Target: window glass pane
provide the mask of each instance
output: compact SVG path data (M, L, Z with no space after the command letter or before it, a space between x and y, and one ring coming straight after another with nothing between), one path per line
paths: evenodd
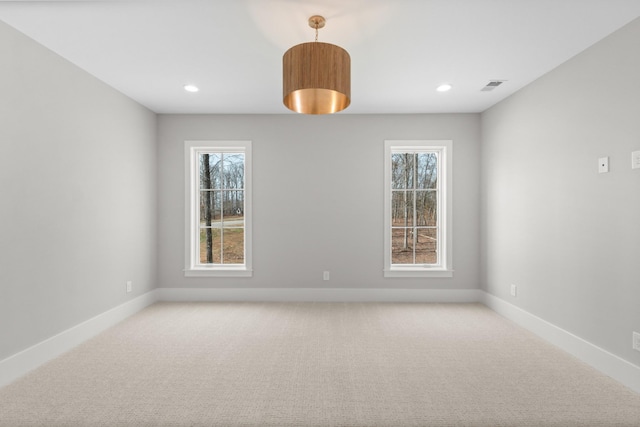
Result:
M231 191L226 191L222 192L223 200L222 199L224 219L225 223L231 220L243 220L244 214L244 190L233 190ZM236 225L242 226L244 224L241 223Z
M436 153L418 153L416 156L416 169L417 175L416 184L416 188L421 189L433 189L437 188L438 157Z
M414 166L415 154L411 153L396 153L391 155L391 174L392 182L391 184L393 189L402 189L413 188L414 176Z
M222 177L224 189L244 189L244 153L223 153L223 170Z
M437 228L417 228L415 250L415 263L420 264L435 264L438 262L437 257Z
M217 222L219 223L221 216L221 204L220 191L201 191L200 196L200 226L209 226Z
M201 169L202 175L206 175L205 165L209 164L210 178L201 176L201 184L208 185L215 189L201 189L200 194L200 262L204 264L244 264L244 153L210 153L201 155ZM217 190L223 187L227 190Z
M392 226L409 226L413 225L414 209L413 197L414 192L410 191L392 191L392 203L391 207L392 211L391 215L392 221Z
M425 191L415 191L416 205L416 226L437 226L437 191L427 190Z
M200 155L200 264L244 264L244 224L244 163L245 157L244 153L204 153Z
M222 154L218 153L207 153L203 154L200 154L200 189L221 189L220 174L220 169L222 158Z
M413 251L414 245L414 234L412 228L392 228L392 243L391 264L414 264L414 259Z
M223 264L244 264L244 228L226 227L223 230Z
M219 228L206 228L200 230L200 264L220 264L221 233Z

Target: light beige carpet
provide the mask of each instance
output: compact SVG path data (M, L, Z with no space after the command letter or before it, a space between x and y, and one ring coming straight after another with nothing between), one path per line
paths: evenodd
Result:
M151 307L0 390L0 426L505 426L640 426L640 396L478 304L276 303L160 303Z

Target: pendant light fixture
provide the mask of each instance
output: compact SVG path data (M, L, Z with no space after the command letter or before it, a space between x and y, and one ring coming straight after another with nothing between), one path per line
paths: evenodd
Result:
M318 29L323 28L326 22L324 17L316 15L309 18L308 25L316 30L315 42L302 43L291 48L283 55L283 102L286 107L295 112L306 114L328 114L340 111L348 107L351 101L350 88L350 56L346 50L333 44L318 42Z

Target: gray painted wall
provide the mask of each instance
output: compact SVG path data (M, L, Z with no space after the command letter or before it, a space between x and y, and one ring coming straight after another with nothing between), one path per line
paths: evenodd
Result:
M0 360L154 288L156 284L156 115L139 105L0 21L0 195ZM125 295L126 280L134 281L134 292Z
M482 246L483 286L485 290L640 366L640 353L631 350L632 330L640 331L640 169L631 170L631 152L640 148L640 20L636 20L546 75L508 99L482 114ZM597 158L610 156L610 174L597 174ZM509 284L519 286L516 299L509 295Z
M479 287L479 114L427 115L356 115L306 116L286 115L159 115L159 287L223 287L398 288L429 288L450 289ZM383 279L383 175L385 139L452 139L454 172L453 185L454 218L453 223L454 275L453 279ZM253 140L253 231L254 276L250 278L184 278L184 140ZM322 281L322 270L331 271L331 281Z

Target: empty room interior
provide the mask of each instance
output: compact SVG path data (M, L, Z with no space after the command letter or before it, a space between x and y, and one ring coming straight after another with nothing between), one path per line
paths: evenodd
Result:
M30 1L0 1L0 426L640 426L640 3L636 0L482 0L476 1L348 0L214 0Z

